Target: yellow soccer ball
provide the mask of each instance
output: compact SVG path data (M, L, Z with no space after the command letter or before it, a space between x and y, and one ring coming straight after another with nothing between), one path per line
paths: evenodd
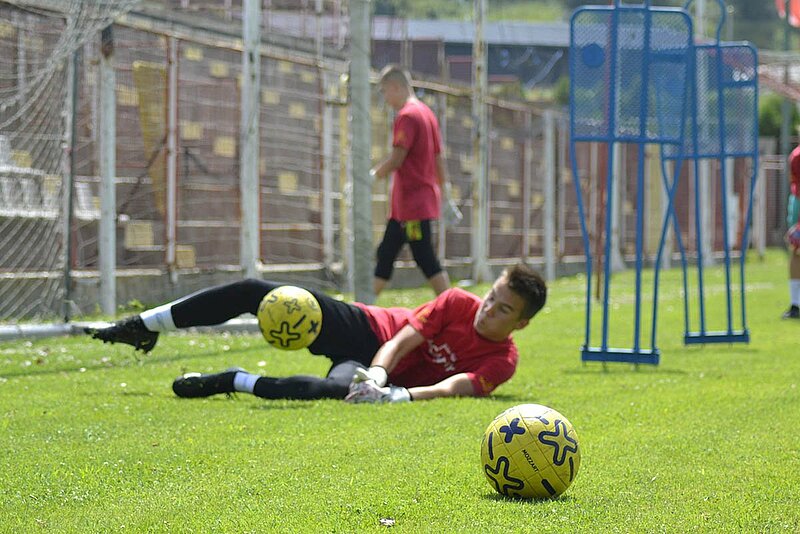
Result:
M258 308L257 316L260 329L264 337L269 344L279 349L286 350L298 350L306 347L314 341L320 332L322 321L322 315L320 306L316 298L307 290L294 286L281 286L274 289L264 296Z
M494 419L484 433L481 450L483 471L493 488L503 496L540 499L557 497L568 488L578 473L581 455L576 432L569 421L555 409L536 404L523 404L509 408Z

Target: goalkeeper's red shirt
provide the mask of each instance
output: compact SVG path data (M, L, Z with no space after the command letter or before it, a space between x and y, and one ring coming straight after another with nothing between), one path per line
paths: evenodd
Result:
M440 214L440 193L436 168L436 157L441 151L441 142L438 122L433 112L426 104L414 98L407 101L398 112L393 125L393 146L407 149L407 154L401 165L395 170L392 185L390 218L400 221L438 219Z
M479 336L472 325L482 300L475 295L459 288L450 288L431 301L413 310L402 308L384 308L355 303L366 314L372 328L382 345L408 323L426 339L423 343L404 357L389 374L389 382L394 385L409 387L432 385L456 374L466 373L472 382L475 394L479 396L487 395L514 374L518 360L518 351L511 337L501 342L491 341Z

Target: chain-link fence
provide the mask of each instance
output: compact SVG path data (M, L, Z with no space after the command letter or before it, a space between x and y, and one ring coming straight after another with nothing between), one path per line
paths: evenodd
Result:
M118 19L112 27L116 149L115 153L117 302L123 304L134 298L149 305L162 302L203 286L240 276L241 191L239 185L239 129L241 98L241 2L170 1L159 10L138 10ZM265 10L263 28L270 27L261 56L259 196L262 276L295 280L335 291L347 291L351 230L348 213L349 169L349 125L347 101L347 37L334 22L346 18L346 4L324 1L322 18L307 1L285 22L274 11ZM2 132L14 164L1 166L3 193L0 214L0 320L58 316L67 297L77 314L95 312L98 299L100 188L101 41L97 32L79 48L79 62L64 60L55 68L46 102L40 91L28 93L42 111L28 121L4 120ZM489 105L489 264L499 267L523 259L541 267L546 255L546 225L552 223L558 273L582 271L583 251L575 197L569 167L567 122L557 111L549 132L543 106L493 99ZM436 227L437 247L445 265L457 277L470 272L472 223L473 120L470 87L420 79L415 88L440 119L449 177L465 218L454 227ZM41 32L54 18L0 5L0 91L18 92L33 64L44 62L53 45ZM587 143L579 147L578 159L591 220L599 221L605 205L605 146ZM634 213L636 152L622 148L620 250L629 253L635 240ZM388 153L393 115L374 90L372 114L373 162ZM660 228L658 154L648 151L648 191L654 201L647 225ZM768 176L763 208L753 224L763 224L768 245L780 243L773 219L773 180ZM388 183L377 182L373 191L373 237L377 245L388 209ZM675 205L686 243L693 240L687 168ZM60 194L70 175L65 151L71 119L75 118L73 208L66 216L66 195ZM407 251L401 257L398 284L423 284ZM75 114L69 117L69 71L74 65L77 81ZM553 183L553 220L545 220L547 181ZM317 23L323 50L305 37ZM645 250L654 251L657 236L646 235ZM746 176L746 162L737 162L737 175ZM598 237L605 230L600 223L593 229ZM715 198L717 219L723 199ZM721 248L721 235L715 235L714 246ZM278 31L281 23L296 30ZM47 135L39 131L47 121Z

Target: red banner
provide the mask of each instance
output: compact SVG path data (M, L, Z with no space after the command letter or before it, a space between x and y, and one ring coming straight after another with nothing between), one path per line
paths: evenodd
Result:
M800 27L800 0L790 0L789 5L789 24L795 27ZM776 9L780 18L785 18L786 15L785 10L785 0L775 0Z

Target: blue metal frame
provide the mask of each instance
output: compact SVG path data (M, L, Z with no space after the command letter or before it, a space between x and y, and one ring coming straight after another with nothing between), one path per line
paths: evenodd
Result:
M726 43L720 41L721 32L726 20L724 0L717 0L722 15L716 31L716 40L711 44L695 45L695 68L699 67L706 55L713 60L716 73L716 117L718 121L718 149L701 144L699 139L698 104L701 98L697 82L691 92L692 119L691 124L691 146L688 153L680 153L680 159L687 158L694 163L695 203L695 218L697 242L702 242L703 229L700 218L701 202L699 192L699 162L703 159L721 159L721 191L725 194L729 177L724 163L726 158L751 158L753 162L750 183L747 213L744 224L739 265L741 328L735 329L733 317L733 284L731 274L731 245L729 238L727 198L722 204L724 267L726 288L725 331L707 331L704 279L704 261L702 247L697 246L697 275L698 279L697 296L699 330L693 332L690 327L689 314L688 268L685 250L679 241L684 287L685 331L684 342L688 344L750 342L746 319L745 286L745 261L748 248L754 191L758 165L758 103L757 50L748 43ZM751 115L752 123L749 133L750 141L743 144L752 150L729 150L725 103L726 90L741 88L753 91ZM746 80L726 82L724 76L726 65L724 60L726 51L738 50L752 54L753 77ZM675 156L662 149L662 159L669 159ZM684 10L688 10L694 0L688 0L684 5ZM676 235L680 235L675 216ZM659 258L663 245L663 241L659 246Z
M571 17L570 78L570 104L571 162L586 261L587 279L585 339L582 349L582 361L614 361L618 362L658 364L660 353L655 344L655 322L654 320L650 348L643 347L641 341L643 245L644 165L646 145L652 143L677 145L680 151L685 144L686 96L694 71L691 67L693 59L692 20L684 10L668 8L651 8L649 0L639 5L628 5L615 0L613 7L595 6L580 8ZM613 162L613 144L618 142L637 143L639 150L637 177L636 248L635 265L635 317L633 347L629 349L609 347L609 301L611 274L611 240L609 236L614 195ZM600 347L591 347L591 297L593 261L576 157L575 142L595 141L608 143L607 172L608 180L606 213L605 217L606 239L604 244L602 330ZM609 55L607 71L603 71L612 82L607 84L608 105L606 121L596 128L576 133L576 66L591 45L606 50L594 43L580 50L576 45L576 23L585 15L605 16L609 22L606 29ZM642 18L642 65L638 115L639 121L638 136L618 132L617 115L617 69L618 41L621 14L640 14ZM676 135L667 135L665 127L659 129L660 134L648 133L650 69L656 60L684 66L684 70L680 118ZM666 14L683 22L685 32L675 34L682 38L669 53L651 51L652 16ZM677 183L677 176L669 190L671 206ZM606 61L602 61L590 68L600 67ZM665 111L658 106L655 111L660 113ZM662 127L667 121L656 121ZM657 299L653 301L654 317Z
M688 0L682 9L650 7L650 0L634 5L615 0L612 6L589 6L578 9L572 16L570 26L570 104L571 162L585 256L587 277L585 339L581 352L583 361L607 361L658 364L660 353L656 345L658 294L661 267L668 228L673 225L680 255L683 278L685 344L749 342L745 302L745 257L749 244L753 197L758 164L757 119L757 51L748 43L724 43L719 40L726 15L724 0L717 0L721 10L721 18L713 44L694 44L693 27L688 10L694 0ZM697 249L699 331L693 332L690 327L688 269L687 255L674 209L674 200L683 163L686 159L694 164L694 188L699 189L699 160L711 158L724 160L729 157L752 158L753 162L739 263L741 308L741 329L734 328L733 310L731 245L728 235L728 203L723 201L723 238L726 291L726 330L719 332L707 330L702 249ZM634 143L638 145L635 274L634 337L631 349L609 347L609 297L611 286L611 243L610 234L614 198L613 143ZM599 347L591 347L592 289L593 259L574 144L588 141L607 143L607 201L605 217L601 342ZM650 347L643 347L640 340L642 303L644 172L645 146L649 143L661 145L662 181L668 196L667 210L664 217L655 261ZM629 119L625 126L630 130L630 119L637 109L618 107L618 55L623 51L618 42L621 20L625 17L627 32L640 32L642 49L633 51L641 53L640 93L638 97L638 134L622 131L617 121L618 114ZM718 127L718 136L709 143L706 134L701 141L698 102L709 95L698 87L697 70L705 60L713 60L716 71L716 114L704 118ZM750 124L748 115L738 123L737 136L729 144L725 97L738 88L748 91L744 96L752 98L752 127L748 129L741 124ZM725 53L737 51L745 57L752 57L752 72L749 77L725 81ZM606 81L601 93L591 78L581 86L583 109L577 110L576 88L581 84L576 75L576 68L601 68ZM666 79L672 72L650 80L650 67L663 64L686 66L682 81ZM679 24L653 30L653 17L665 13L680 14L685 25L678 30ZM651 32L660 30L658 44L663 45L665 37L682 37L669 52L654 50ZM681 99L679 120L674 117L675 107L660 103L677 93ZM700 197L695 195L696 233L700 241L703 230L700 220ZM652 134L647 129L651 111L656 111L657 134ZM721 189L726 192L729 178L723 163L721 173ZM596 105L607 103L605 120L596 116ZM630 25L631 15L641 15L641 29ZM651 83L656 92L653 110L648 108ZM674 161L675 167L671 180L666 167L667 161ZM601 30L601 38L595 42L585 35ZM668 135L676 123L680 134ZM581 132L575 129L580 120Z

